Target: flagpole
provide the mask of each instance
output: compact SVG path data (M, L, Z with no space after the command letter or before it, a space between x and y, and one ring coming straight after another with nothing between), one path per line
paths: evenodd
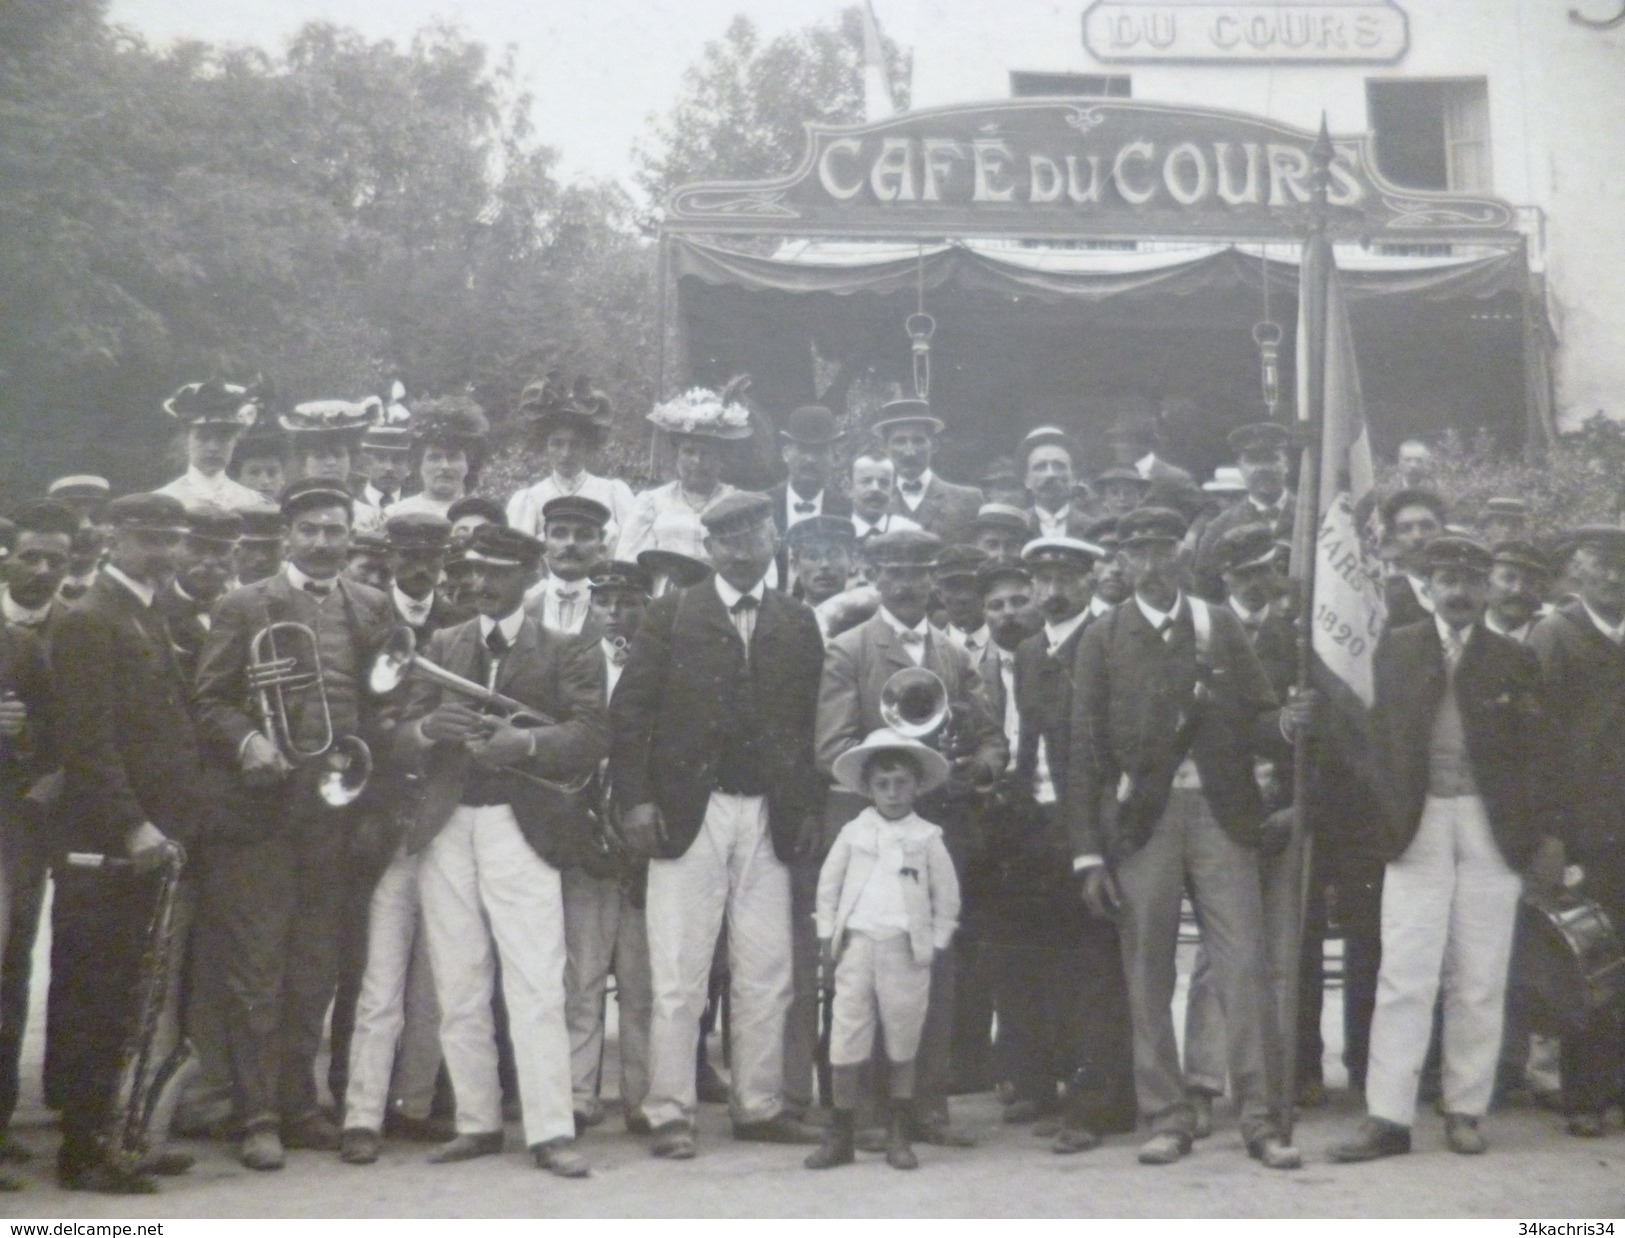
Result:
M1296 521L1293 559L1299 566L1299 605L1296 619L1297 689L1304 692L1312 686L1316 543L1322 522L1320 483L1325 404L1329 268L1327 230L1329 169L1334 153L1324 112L1320 132L1309 153L1311 162L1309 231L1302 258L1313 278L1304 282L1309 303L1301 318L1310 335L1302 352L1306 365L1305 404L1299 411L1299 433L1303 450L1298 489L1299 503L1309 503L1308 518ZM1301 730L1293 738L1293 824L1297 837L1297 913L1280 1004L1284 1050L1278 1104L1284 1143L1291 1145L1295 1128L1298 1045L1299 987L1313 859L1313 839L1307 818L1307 791L1310 772L1309 736Z

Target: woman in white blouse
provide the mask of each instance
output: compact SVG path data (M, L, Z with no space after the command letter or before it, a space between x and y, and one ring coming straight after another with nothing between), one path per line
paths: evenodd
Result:
M423 401L412 409L413 467L424 487L420 493L401 499L387 510L389 516L423 512L445 518L451 505L472 491L485 458L488 423L481 407L464 395Z
M752 434L745 407L705 388L695 388L657 407L646 419L672 437L676 480L639 494L622 533L615 557L634 561L641 552L649 550L672 551L709 564L701 516L711 505L737 489L720 480L728 442L747 438Z
M616 558L618 536L633 512L635 500L631 488L621 479L599 476L590 471L610 427L612 412L607 396L591 387L589 379L578 378L572 390L565 390L554 374L528 385L519 399L518 414L527 420L532 438L542 449L550 471L534 483L514 493L507 504L508 525L537 538L543 537L542 508L553 498L577 495L595 500L609 510L612 516L605 530L605 558Z

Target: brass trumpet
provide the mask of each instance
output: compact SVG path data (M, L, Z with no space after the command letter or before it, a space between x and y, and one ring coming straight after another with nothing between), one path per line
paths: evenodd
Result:
M416 679L437 685L444 693L464 698L499 721L521 728L533 728L557 725L557 720L516 700L449 671L419 656L413 631L403 626L395 629L371 666L367 684L373 693L385 696L407 681ZM573 794L582 791L592 780L594 771L590 770L564 783L507 766L502 772L554 790Z
M369 747L359 737L334 735L317 642L312 629L295 621L271 622L257 632L251 642L247 678L250 689L255 693L264 735L294 765L319 764L317 787L319 799L333 807L343 807L359 798L370 779L373 763ZM289 713L289 697L309 693L321 721L318 741L302 747L294 738Z

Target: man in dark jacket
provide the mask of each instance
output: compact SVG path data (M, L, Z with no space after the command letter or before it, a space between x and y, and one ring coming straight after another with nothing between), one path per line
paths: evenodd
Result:
M1578 593L1537 623L1528 643L1538 656L1555 723L1550 776L1556 801L1557 829L1567 861L1584 869L1586 891L1620 924L1625 916L1625 528L1595 526L1579 529L1570 541L1570 578ZM1584 1137L1601 1136L1605 1110L1616 1101L1625 1046L1618 1017L1611 1011L1599 1011L1584 1030L1562 1038L1562 1085L1571 1133Z
M52 916L53 1066L63 1083L62 1132L57 1174L66 1188L146 1194L154 1189L149 1179L111 1164L101 1136L114 1095L120 1047L135 1030L135 991L154 905L154 870L176 846L191 846L202 832L209 811L201 791L201 767L186 692L163 619L153 608L154 597L169 579L185 529L184 508L169 496L146 494L123 497L107 507L116 535L110 559L82 600L63 615L52 635L51 656L65 783L56 821L60 852L93 852L134 861L131 869L86 871L60 866Z
M1121 517L1118 530L1135 594L1084 633L1075 661L1067 803L1075 869L1081 876L1085 901L1098 916L1117 916L1132 1009L1137 1098L1154 1132L1138 1153L1143 1164L1171 1164L1189 1153L1196 1119L1181 1077L1171 1014L1179 903L1190 887L1226 1010L1229 1069L1249 1153L1271 1167L1297 1167L1298 1154L1280 1141L1271 1074L1278 1061L1271 1040L1257 848L1267 812L1253 770L1258 755L1284 756L1291 727L1308 724L1308 698L1285 716L1235 614L1188 597L1179 587L1185 519L1172 509L1146 507Z
M624 841L632 852L650 857L646 905L654 1002L650 1041L650 1089L643 1109L654 1131L653 1155L673 1159L694 1157L695 1055L710 963L725 911L728 919L732 994L734 1136L742 1140L816 1144L820 1137L783 1113L784 1028L792 991L789 861L811 850L820 834L825 786L812 757L823 642L811 609L764 583L778 546L768 497L744 492L721 499L702 516L715 573L711 580L657 598L645 614L611 703L610 774Z
M1334 1160L1362 1161L1409 1151L1420 1076L1443 978L1443 1091L1448 1145L1456 1153L1479 1154L1486 1147L1478 1125L1491 1100L1498 1059L1521 871L1539 849L1538 873L1554 885L1561 870L1555 840L1541 841L1539 761L1547 725L1538 665L1530 652L1482 627L1491 554L1471 539L1446 534L1432 540L1418 566L1425 568L1434 616L1388 632L1377 649L1372 719L1374 779L1382 795L1388 859L1382 895L1382 960L1366 1085L1368 1117L1353 1139L1332 1149Z

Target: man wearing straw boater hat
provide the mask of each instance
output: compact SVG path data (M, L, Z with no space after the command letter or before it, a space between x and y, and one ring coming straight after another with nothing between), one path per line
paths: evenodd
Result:
M949 542L957 541L965 528L974 520L983 500L978 488L954 484L936 475L931 469L937 442L945 427L924 399L910 397L889 401L881 408L881 417L871 428L896 468L896 484L891 509Z
M231 510L259 503L260 495L226 475L236 442L256 425L261 415L260 394L252 389L215 380L185 384L164 403L163 411L185 427L188 471L158 491L178 499L188 508L206 504Z
M412 415L405 401L404 387L397 382L392 389L390 402L383 407L378 423L367 428L360 442L358 477L351 477L351 487L355 497L355 528L360 533L380 533L392 507L404 497L404 488L411 473Z

